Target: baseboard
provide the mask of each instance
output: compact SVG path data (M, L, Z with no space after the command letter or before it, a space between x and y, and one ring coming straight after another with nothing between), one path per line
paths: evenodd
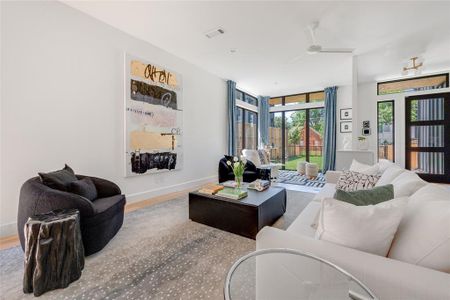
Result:
M0 225L0 237L6 237L10 236L17 235L17 223L15 222L11 222L13 223L4 224Z
M127 194L127 203L133 203L171 193L183 191L183 190L194 189L204 184L212 182L217 182L217 176L211 176L189 181L178 184L160 188L137 193ZM12 223L0 225L0 238L17 235L17 228L16 221Z
M155 197L170 193L177 192L184 190L196 188L204 184L212 182L217 181L217 176L211 176L193 180L174 185L159 188L141 192L137 193L128 194L126 195L127 199L127 203L131 203L136 202Z

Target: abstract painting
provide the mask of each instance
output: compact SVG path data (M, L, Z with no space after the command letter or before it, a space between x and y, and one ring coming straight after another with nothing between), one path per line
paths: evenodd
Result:
M125 53L125 164L126 176L148 174L181 169L183 159L182 126L183 111L182 90L182 80L181 75L151 62L130 55Z

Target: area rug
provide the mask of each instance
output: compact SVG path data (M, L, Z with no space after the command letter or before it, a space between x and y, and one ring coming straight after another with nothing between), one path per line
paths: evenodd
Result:
M315 179L311 180L306 177L307 176L301 175L296 171L284 170L280 170L279 173L278 177L277 182L282 183L292 184L316 188L322 188L325 184L326 183L325 176L321 173L319 173L317 177Z
M188 201L187 196L151 206L126 214L123 227L112 241L99 253L86 258L86 264L80 279L66 288L45 293L40 299L223 299L223 286L227 272L233 263L240 257L255 250L255 241L223 231L190 221L188 217ZM23 253L20 247L0 251L0 299L21 299L34 298L32 294L23 294L22 289L23 263ZM315 195L306 193L288 191L287 213L273 225L282 229L286 229Z

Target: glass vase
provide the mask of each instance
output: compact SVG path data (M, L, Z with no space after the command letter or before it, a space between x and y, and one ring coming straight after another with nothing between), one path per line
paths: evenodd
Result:
M240 176L236 176L235 174L235 179L236 187L237 189L241 189L243 180L243 176L242 175Z

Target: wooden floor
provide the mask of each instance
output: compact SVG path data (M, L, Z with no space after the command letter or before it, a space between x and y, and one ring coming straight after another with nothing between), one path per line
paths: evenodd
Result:
M125 209L125 214L148 206L157 204L162 202L171 200L179 197L185 195L191 191L196 189L188 189L177 192L167 194L148 199L137 202L130 203L126 204ZM0 238L0 250L11 248L20 244L19 240L18 235L11 236Z

